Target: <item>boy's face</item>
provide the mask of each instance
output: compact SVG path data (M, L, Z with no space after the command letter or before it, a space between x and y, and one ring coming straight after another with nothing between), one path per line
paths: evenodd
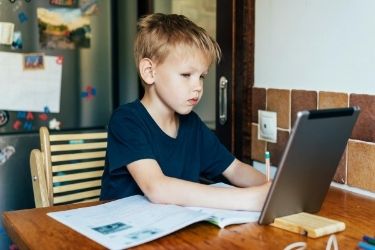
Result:
M201 50L194 48L182 46L170 49L171 51L162 63L157 64L154 69L155 79L154 85L156 96L159 100L161 104L171 111L181 114L187 114L191 112L194 107L199 103L203 93L203 81L208 72L210 61Z

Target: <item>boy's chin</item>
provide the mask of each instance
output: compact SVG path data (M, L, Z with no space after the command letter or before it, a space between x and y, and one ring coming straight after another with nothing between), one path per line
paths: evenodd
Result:
M192 112L193 109L188 109L184 110L176 110L176 114L177 113L181 115L186 115Z

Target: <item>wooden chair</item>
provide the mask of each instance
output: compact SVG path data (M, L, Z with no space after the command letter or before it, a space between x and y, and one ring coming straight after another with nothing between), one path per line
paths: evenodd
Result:
M63 133L59 133L49 134L47 127L41 127L39 132L40 136L41 149L32 149L30 156L30 164L35 204L36 207L45 207L60 204L74 203L97 200L99 199L101 184L101 178L105 162L105 152L107 145L107 132Z

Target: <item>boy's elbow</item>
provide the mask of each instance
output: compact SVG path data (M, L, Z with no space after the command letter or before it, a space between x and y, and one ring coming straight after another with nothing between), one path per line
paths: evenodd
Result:
M165 204L168 203L166 197L167 196L166 192L163 188L162 185L156 183L146 187L144 191L144 195L153 203L161 204Z

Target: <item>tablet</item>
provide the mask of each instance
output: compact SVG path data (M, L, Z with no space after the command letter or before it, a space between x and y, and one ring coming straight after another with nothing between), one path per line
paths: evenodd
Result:
M276 218L302 212L315 213L319 211L326 195L350 136L360 111L359 107L348 107L350 108L329 109L306 111L298 112L297 117L281 159L274 179L264 204L258 223L261 224L270 224Z

